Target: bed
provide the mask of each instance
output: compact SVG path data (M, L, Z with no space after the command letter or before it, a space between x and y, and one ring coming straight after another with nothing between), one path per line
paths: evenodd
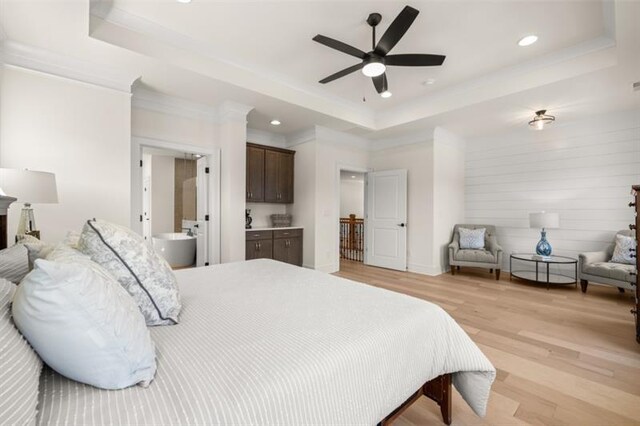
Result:
M136 386L118 391L101 390L69 380L46 368L41 375L37 424L42 425L61 424L96 425L119 424L135 425L258 424L298 425L311 424L378 424L387 422L412 400L424 394L439 402L445 411L451 400L447 390L449 379L476 413L484 416L495 368L451 317L438 306L418 299L318 272L270 260L263 259L176 271L183 305L180 325L153 327L151 333L156 345L158 369L155 379L148 388Z

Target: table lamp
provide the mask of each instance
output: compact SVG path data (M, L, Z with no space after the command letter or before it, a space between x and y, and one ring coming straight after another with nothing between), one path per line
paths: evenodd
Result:
M541 238L536 247L536 254L543 257L547 257L551 256L552 248L546 238L546 229L559 228L559 213L548 213L543 211L543 212L530 213L529 216L530 228L534 228L541 229Z
M39 238L39 232L37 229L33 209L30 204L47 203L57 203L58 201L55 175L52 173L27 170L0 168L0 187L5 193L17 198L17 202L20 202L24 204L18 226L17 236L28 234Z

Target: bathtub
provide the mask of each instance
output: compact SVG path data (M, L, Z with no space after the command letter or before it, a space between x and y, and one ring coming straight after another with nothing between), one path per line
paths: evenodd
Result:
M167 260L172 268L178 268L191 266L195 264L196 260L196 236L188 236L186 233L161 233L153 236L153 246L156 251Z

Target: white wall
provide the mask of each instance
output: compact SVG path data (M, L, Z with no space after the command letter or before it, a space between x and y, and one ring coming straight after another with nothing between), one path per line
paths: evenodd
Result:
M217 128L213 117L208 119L204 118L188 117L173 114L133 107L132 110L131 127L132 125L131 134L135 136L197 146L201 146L205 148L219 148L219 142L217 136Z
M340 218L349 217L350 214L355 214L357 218L364 218L364 181L360 179L342 178L340 184Z
M261 203L246 203L246 208L251 209L252 225L253 228L262 227L272 227L271 214L285 214L287 210L287 206L283 204Z
M19 68L5 66L2 78L2 91L0 95L0 154L0 167L25 168L56 173L59 205L34 205L37 225L45 242L61 241L69 230L79 231L86 220L95 217L128 226L130 219L130 94ZM9 239L12 241L22 205L14 203L10 209L9 220Z
M151 155L151 172L152 178L151 187L152 205L151 209L152 229L152 234L174 232L175 198L175 159L173 156Z
M556 254L576 257L582 251L600 250L610 243L616 231L627 227L633 218L632 211L627 205L630 200L630 185L640 183L640 111L636 110L591 117L570 123L563 123L559 115L557 123L539 132L524 127L517 132L467 141L465 167L465 214L467 223L496 224L499 241L505 252L504 268L508 269L509 254L513 252L532 252L539 238L539 230L529 228L528 213L542 210L560 213L560 229L548 230L547 236Z
M303 236L303 266L309 268L315 268L315 229L316 207L316 168L317 146L315 141L312 141L298 145L293 148L296 151L294 165L294 204L285 206L287 213L291 214L294 225L304 227Z
M448 246L451 240L454 225L464 222L464 193L465 189L464 170L464 155L465 143L461 138L441 127L437 127L434 132L433 195L434 220L433 231L433 259L432 263L437 269L437 273L444 272L449 269L448 256Z
M371 157L371 165L374 170L407 169L408 173L407 222L407 254L408 270L419 273L432 274L439 273L434 262L433 235L434 235L433 192L434 179L433 174L433 140L423 142L374 152Z

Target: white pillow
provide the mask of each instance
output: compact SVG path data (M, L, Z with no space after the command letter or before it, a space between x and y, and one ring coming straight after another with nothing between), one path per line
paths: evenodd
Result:
M165 325L178 323L178 317L181 307L177 283L171 268L164 258L157 254L149 244L139 235L127 228L100 220L88 220L84 227L78 245L79 250L110 272L135 300L146 320L147 325Z
M637 253L630 251L636 248L636 241L634 237L617 234L616 239L613 255L610 261L614 263L628 264L632 264L632 265L636 263L635 259L630 256Z
M486 229L484 228L470 229L462 227L458 228L459 236L459 244L461 249L484 249L485 243L485 233Z
M148 385L156 372L155 349L143 317L135 303L122 287L104 271L98 265L94 267L79 263L63 263L39 259L35 263L35 269L26 276L16 291L12 308L15 324L43 360L57 372L71 379L105 389L121 389L137 384Z

